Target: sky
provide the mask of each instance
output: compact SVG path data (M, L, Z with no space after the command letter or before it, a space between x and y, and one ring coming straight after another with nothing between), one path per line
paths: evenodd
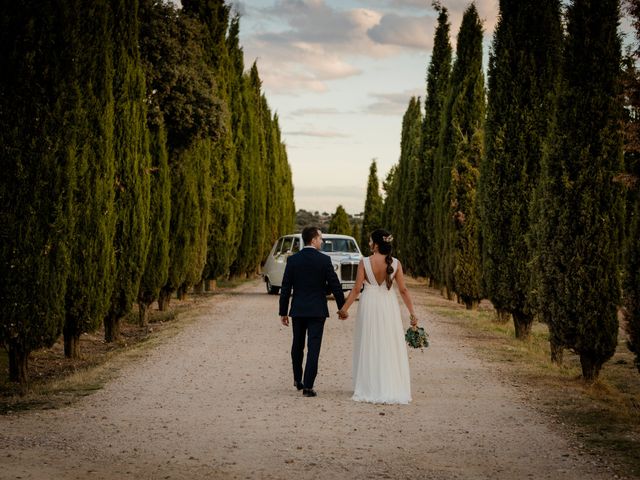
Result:
M256 60L270 106L278 115L292 170L296 208L331 213L341 204L351 215L363 211L370 164L376 158L381 181L399 158L402 117L412 95L424 97L426 71L431 54L437 14L428 0L242 0L233 2L241 15L240 36L247 68ZM498 0L477 0L476 5L485 26L485 42L488 46L497 19ZM445 0L441 3L449 9L453 46L463 13L469 4L469 0Z
M240 39L244 49L246 69L256 60L270 106L278 115L292 170L296 209L334 213L339 203L352 215L363 211L370 164L376 158L380 181L399 159L402 117L412 95L424 98L426 72L431 53L437 15L429 0L234 0L234 8L241 14ZM498 0L475 0L476 6L484 25L485 72L492 37L498 14ZM450 13L451 41L454 49L462 16L471 0L440 0Z

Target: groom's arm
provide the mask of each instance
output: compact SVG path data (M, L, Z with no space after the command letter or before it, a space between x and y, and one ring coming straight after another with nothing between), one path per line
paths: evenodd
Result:
M331 260L327 256L326 269L326 279L330 290L333 294L336 300L337 305L340 310L345 302L344 293L343 293L341 284L338 277L333 268Z
M281 317L288 316L288 312L291 293L292 283L291 279L292 275L290 264L287 262L284 273L280 292L279 307L279 314Z

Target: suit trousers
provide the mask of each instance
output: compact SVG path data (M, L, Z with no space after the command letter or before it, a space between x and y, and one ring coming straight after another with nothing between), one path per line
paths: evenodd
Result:
M304 388L310 389L313 388L318 369L318 362L322 339L325 321L325 317L294 317L292 321L293 338L291 354L293 369L294 381L298 382L302 381ZM304 380L303 377L303 362L305 342L305 338L308 334L307 349L307 356L306 365L304 369Z

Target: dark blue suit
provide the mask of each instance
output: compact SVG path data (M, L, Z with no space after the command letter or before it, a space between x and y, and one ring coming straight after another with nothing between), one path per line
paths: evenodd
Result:
M342 307L345 301L340 282L333 268L330 257L313 248L303 248L301 251L289 257L286 265L281 287L279 311L280 316L292 316L293 340L291 354L293 366L294 381L303 383L305 388L312 389L317 374L318 362L325 320L329 315L326 296L328 291L334 294L338 308ZM307 362L304 370L304 381L302 377L302 365L304 353L305 338L308 331L308 338ZM293 294L290 311L288 311L292 288Z

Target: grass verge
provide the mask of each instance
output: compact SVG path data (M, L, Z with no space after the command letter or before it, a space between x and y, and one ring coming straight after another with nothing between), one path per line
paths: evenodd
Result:
M626 334L621 330L616 354L604 366L597 382L590 385L582 381L579 357L571 352L565 351L562 367L551 364L547 326L540 323L534 323L531 338L526 341L516 340L512 322L504 324L498 323L495 313L489 302L483 301L476 311L468 311L461 305L443 298L438 291L428 288L423 282L411 281L412 296L417 305L438 316L447 323L460 327L460 335L470 345L510 384L527 392L527 399L532 406L541 410L575 439L578 446L606 460L620 476L640 478L640 375L634 365L633 356L626 347Z

